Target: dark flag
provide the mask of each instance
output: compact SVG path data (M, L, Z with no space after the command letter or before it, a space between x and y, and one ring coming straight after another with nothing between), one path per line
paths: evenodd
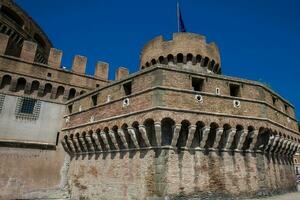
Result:
M186 32L186 30L182 16L179 4L179 2L177 2L177 14L178 28L178 32Z

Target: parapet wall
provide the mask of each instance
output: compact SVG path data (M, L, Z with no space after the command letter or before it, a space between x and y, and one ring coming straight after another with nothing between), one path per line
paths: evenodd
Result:
M6 55L6 50L9 40L9 36L0 33L0 90L5 93L19 95L23 94L38 98L42 98L46 100L62 102L99 87L103 87L109 83L108 76L109 65L106 63L101 61L97 62L94 76L85 75L85 71L87 62L87 58L83 56L77 55L74 58L71 72L61 67L61 63L63 52L54 48L50 48L49 56L46 64L39 63L35 61L37 49L37 44L30 41L24 41L20 53L18 57Z
M174 33L172 40L168 41L161 36L159 36L152 40L147 44L144 47L141 53L140 60L140 68L142 69L157 64L155 63L166 64L189 63L194 65L198 64L209 69L211 71L215 73L221 73L221 61L219 52L218 48L215 43L206 43L205 37L197 34L189 33Z

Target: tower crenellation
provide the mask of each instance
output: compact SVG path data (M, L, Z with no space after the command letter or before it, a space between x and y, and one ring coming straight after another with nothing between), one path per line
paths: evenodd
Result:
M221 62L219 50L215 43L207 43L204 36L192 33L174 33L172 40L165 40L161 35L155 38L146 44L142 50L140 58L140 68L143 69L151 66L156 64L156 63L168 65L175 67L183 68L188 69L193 71L214 73L219 74L221 73Z

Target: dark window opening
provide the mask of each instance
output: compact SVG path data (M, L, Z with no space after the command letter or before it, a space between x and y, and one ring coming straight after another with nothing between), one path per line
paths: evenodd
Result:
M97 104L98 94L97 94L95 95L94 95L91 97L93 106L96 106Z
M71 115L73 108L73 104L69 105L68 106L68 110Z
M204 58L203 66L206 67L207 67L207 66L209 62L209 58L207 57Z
M53 75L51 73L47 73L47 77L51 77Z
M199 78L193 77L192 78L192 86L195 92L196 91L202 91L203 87L204 80Z
M123 88L126 96L131 94L132 92L132 83L130 82L123 84Z
M12 84L11 83L11 78L12 80L11 76L7 75L4 75L2 79L1 86L0 84L0 89L2 89L8 85Z
M60 96L64 95L64 91L65 91L64 87L60 86L59 86L57 90L56 97L57 98Z
M97 89L99 87L101 86L98 84L96 84Z
M52 89L52 85L49 83L48 83L45 85L43 97L44 96L48 94L51 93Z
M34 35L34 39L40 47L45 48L46 45L44 41L40 35L36 34Z
M240 86L235 84L230 84L229 88L230 86L230 96L237 97L241 96L240 95Z
M276 97L272 97L273 106L274 105L275 105L277 101L277 98Z
M284 106L285 108L286 113L288 110L288 105L285 104Z
M23 78L19 78L17 81L16 90L17 92L21 90L25 90L26 82L27 81Z
M177 63L183 63L183 54L178 54L177 57Z
M29 114L33 114L35 105L36 104L36 100L34 99L24 98L21 105L20 113Z
M33 81L31 85L31 88L30 93L34 93L33 92L38 90L39 89L39 85L40 85L38 81Z
M69 92L68 100L69 100L75 97L76 93L76 90L73 88L71 88Z
M24 22L14 11L9 8L5 6L1 6L1 12L4 14L16 23L21 26L23 26Z

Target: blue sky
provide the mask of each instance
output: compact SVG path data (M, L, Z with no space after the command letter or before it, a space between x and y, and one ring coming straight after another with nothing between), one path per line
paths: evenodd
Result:
M297 117L300 118L300 67L299 63L300 55L300 1L296 0L205 0L181 0L181 8L187 31L198 33L206 36L208 42L215 41L219 47L221 54L223 74L254 80L259 80L270 85L272 89L280 94L298 108ZM73 56L77 54L87 56L88 60L87 74L93 74L95 62L101 60L110 63L110 79L114 78L115 69L120 66L128 67L131 73L138 70L139 54L144 44L157 35L162 35L166 38L170 38L172 33L176 31L176 0L131 0L127 1L121 0L64 0L45 0L41 1L31 0L16 0L40 25L48 35L56 48L63 50L64 54L62 64L67 67L71 66Z

